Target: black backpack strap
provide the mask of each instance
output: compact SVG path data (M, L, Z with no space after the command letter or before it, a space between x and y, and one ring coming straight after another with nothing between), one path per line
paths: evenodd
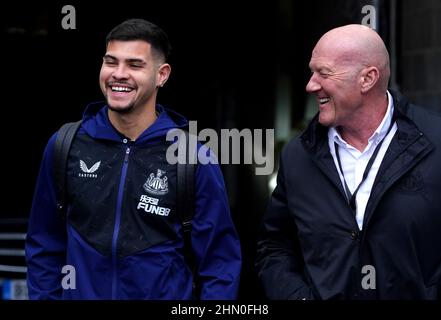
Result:
M56 186L57 204L57 208L60 212L63 218L65 218L66 210L65 212L66 196L66 180L67 162L70 148L73 140L77 131L80 126L82 121L68 123L64 124L58 131L55 143L54 158L54 174Z
M196 164L192 164L189 160L191 156L189 148L189 133L184 130L185 138L185 143L186 159L185 163L177 163L177 201L176 206L177 214L181 221L184 241L184 255L186 261L193 273L193 277L197 279L196 267L196 263L192 248L191 241L192 222L195 211L195 176ZM193 284L194 294L198 297L198 289L197 280L195 280Z
M195 183L194 178L196 165L189 163L188 158L189 160L189 135L187 131L184 131L185 135L186 151L187 155L186 159L186 163L177 163L177 213L181 220L184 233L185 234L191 233L192 225L192 221L194 213L195 207Z

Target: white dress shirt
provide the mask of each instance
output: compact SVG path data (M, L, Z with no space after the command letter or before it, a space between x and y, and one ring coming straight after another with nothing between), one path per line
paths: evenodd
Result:
M362 180L363 174L370 159L375 150L376 146L384 139L376 158L370 170L366 179L360 187L355 198L356 202L356 221L360 230L362 230L365 211L370 195L372 187L382 161L391 141L397 130L397 126L395 122L389 133L387 133L393 117L394 108L393 99L389 92L387 92L388 100L388 105L386 113L381 123L372 135L368 140L368 144L365 149L361 152L346 142L337 131L335 127L331 127L328 131L328 140L330 151L341 180L344 190L344 178L352 195ZM334 142L338 144L341 165L344 175L341 174L336 154Z

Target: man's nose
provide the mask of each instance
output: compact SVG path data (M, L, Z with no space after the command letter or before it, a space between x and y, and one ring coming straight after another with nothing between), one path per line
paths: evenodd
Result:
M306 86L306 91L309 93L313 93L318 91L321 89L321 85L316 81L315 77L315 73L313 73L309 81Z
M120 64L117 68L115 68L112 74L112 77L116 79L127 79L129 76L127 69L124 65Z

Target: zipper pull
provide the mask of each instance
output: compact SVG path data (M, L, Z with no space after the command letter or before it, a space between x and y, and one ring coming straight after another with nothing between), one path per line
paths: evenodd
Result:
M128 162L128 158L130 153L130 147L127 147L125 156L124 161L124 162Z

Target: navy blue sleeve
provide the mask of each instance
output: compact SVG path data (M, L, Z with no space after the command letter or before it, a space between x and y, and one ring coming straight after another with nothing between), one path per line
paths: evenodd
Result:
M27 266L27 280L29 296L30 299L61 299L62 290L61 285L62 276L61 270L65 262L66 236L66 226L64 221L56 208L56 197L53 170L53 164L54 144L56 135L53 135L49 141L45 149L37 181L33 199L25 245Z
M238 236L231 218L227 195L222 174L218 164L198 164L196 172L196 205L192 233L192 244L198 265L198 272L201 282L201 300L228 300L237 298L241 268L241 250Z

